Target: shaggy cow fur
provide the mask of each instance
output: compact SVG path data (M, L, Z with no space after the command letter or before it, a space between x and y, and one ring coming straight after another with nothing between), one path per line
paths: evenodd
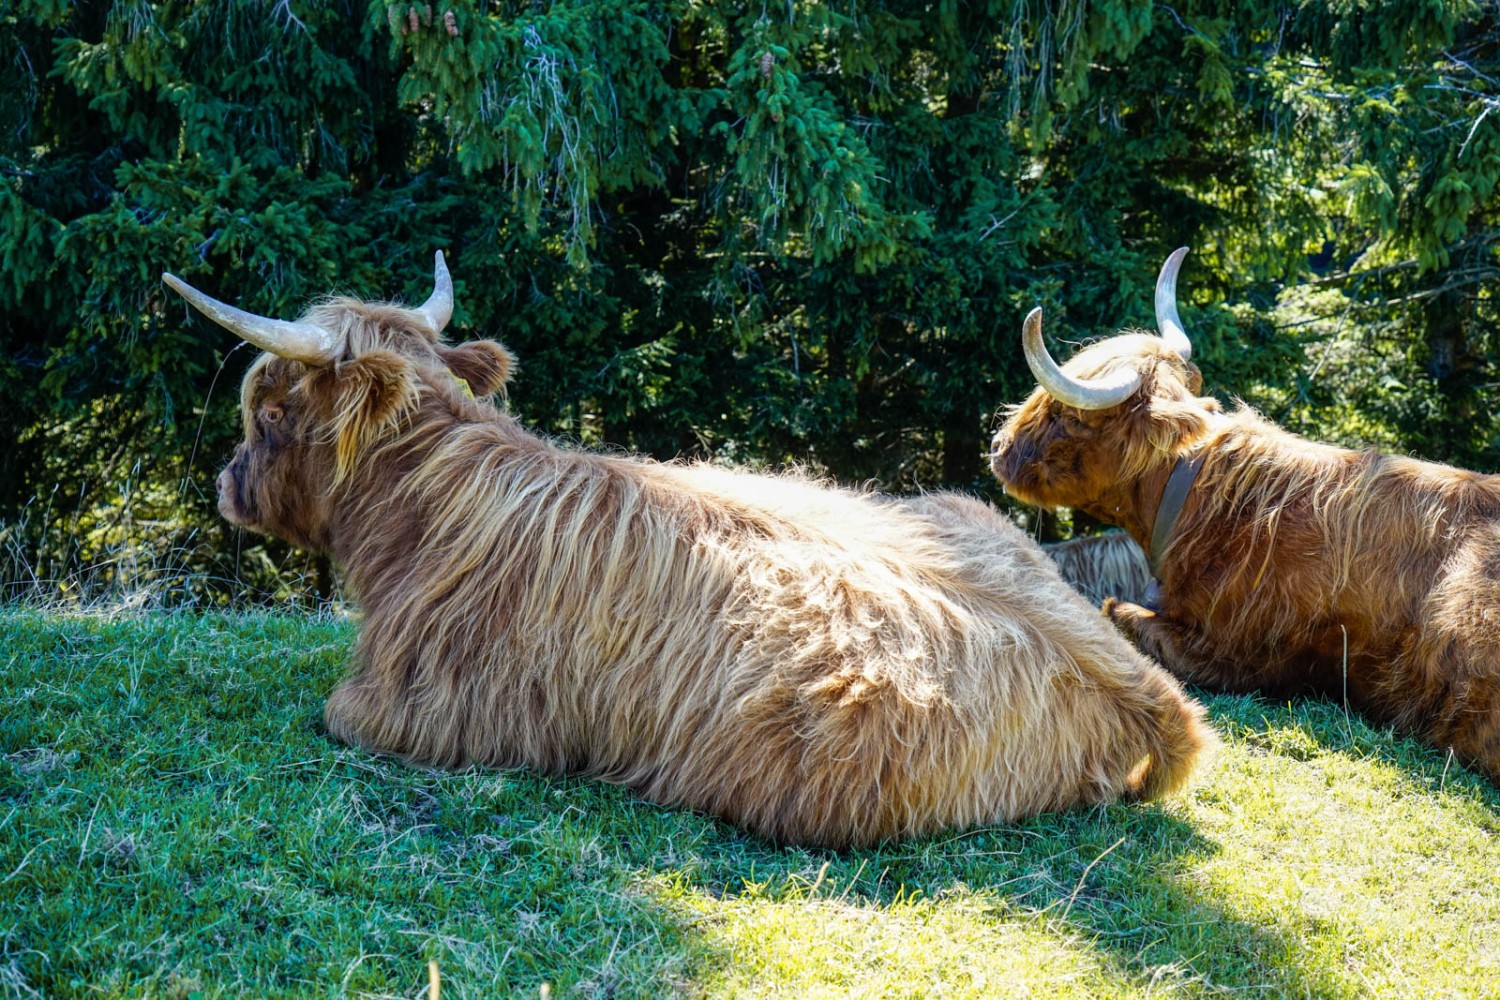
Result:
M1347 699L1376 719L1413 733L1500 778L1500 479L1427 462L1312 443L1285 432L1244 407L1226 416L1215 399L1200 396L1201 374L1153 335L1130 332L1085 348L1062 368L1068 376L1092 381L1129 366L1144 376L1135 393L1115 408L1087 411L1062 404L1040 388L1012 412L993 440L992 468L1009 493L1038 506L1071 506L1121 526L1143 546L1149 546L1158 502L1177 459L1196 455L1202 463L1157 570L1160 586L1156 612L1132 603L1106 603L1106 614L1144 649L1185 680L1230 691L1319 692Z
M327 365L262 355L243 382L244 440L220 478L221 510L233 522L332 554L364 612L351 675L330 696L324 719L336 738L424 764L458 769L473 764L587 774L628 786L653 801L701 809L779 841L840 846L1018 817L1127 795L1153 798L1180 786L1211 735L1174 679L1132 647L1060 579L1041 551L987 504L946 494L899 501L778 477L577 451L535 436L484 397L505 385L512 357L493 341L448 346L406 309L338 299L304 318L336 333L343 350Z
M1042 547L1056 564L1063 579L1093 602L1098 603L1110 598L1135 603L1146 603L1155 599L1147 596L1154 582L1144 551L1126 532L1110 531L1102 534L1080 537L1061 542L1047 544Z

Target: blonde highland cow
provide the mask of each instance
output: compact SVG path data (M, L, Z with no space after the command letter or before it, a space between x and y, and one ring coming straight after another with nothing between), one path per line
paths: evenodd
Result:
M899 501L779 477L589 453L543 440L485 399L508 382L513 358L494 341L448 345L439 337L452 311L451 282L439 253L435 293L416 309L337 298L292 323L254 316L213 300L168 274L165 280L204 314L267 351L249 370L242 389L245 438L219 479L220 509L231 521L331 555L365 613L351 673L326 703L326 727L341 740L431 766L524 766L548 773L581 773L628 786L652 801L702 810L779 841L844 847L1129 796L1154 797L1181 785L1209 736L1196 703L1064 584L1045 555L989 506L951 495Z
M1118 531L1109 531L1101 534L1079 537L1060 542L1046 544L1042 547L1056 564L1063 579L1096 604L1110 598L1138 604L1146 604L1152 600L1151 592L1154 581L1145 553L1128 534Z

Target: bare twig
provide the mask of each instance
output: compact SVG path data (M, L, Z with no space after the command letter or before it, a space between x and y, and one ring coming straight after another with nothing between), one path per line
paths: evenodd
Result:
M1095 866L1125 841L1126 837L1122 836L1091 861L1079 878L1069 898L1061 917L1062 921L1066 922L1076 899L1081 891L1088 876Z

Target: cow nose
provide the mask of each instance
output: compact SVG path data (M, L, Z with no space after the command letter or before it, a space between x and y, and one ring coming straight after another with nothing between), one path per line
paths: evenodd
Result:
M988 456L989 461L992 469L998 471L1006 459L1008 451L1007 446L1008 442L1002 440L997 437Z
M217 508L223 516L232 521L237 520L240 499L235 484L234 476L232 472L233 461L219 473L216 480L217 498Z

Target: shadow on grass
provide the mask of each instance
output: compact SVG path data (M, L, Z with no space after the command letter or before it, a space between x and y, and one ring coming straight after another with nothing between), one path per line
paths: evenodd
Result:
M353 627L323 618L152 615L110 619L0 613L0 991L10 995L155 995L300 993L342 996L413 996L424 986L426 959L439 960L448 996L535 995L544 981L560 996L657 996L665 992L776 992L787 979L826 984L886 966L945 981L1035 958L1035 983L1073 982L1071 996L1234 990L1317 997L1353 994L1334 951L1304 948L1307 921L1226 903L1203 873L1226 849L1193 815L1228 815L1255 791L1257 755L1286 767L1321 756L1390 762L1405 793L1473 795L1494 830L1495 790L1416 744L1391 740L1322 703L1277 707L1253 699L1213 698L1210 710L1243 777L1212 768L1183 799L1146 807L1118 805L849 853L779 848L697 815L652 805L601 783L517 773L421 771L334 744L320 731L321 702L342 672ZM926 965L902 950L931 949Z
M1218 852L1217 845L1179 818L1156 806L1113 806L1083 812L1046 815L1015 826L992 828L847 854L793 850L778 851L732 838L699 852L692 890L727 901L814 903L823 899L878 914L925 898L939 907L956 903L968 918L991 930L1012 925L1049 937L1058 951L1071 952L1085 974L1094 960L1101 966L1093 982L1076 995L1097 995L1096 989L1124 992L1147 983L1192 983L1230 988L1270 988L1284 995L1328 996L1322 970L1306 971L1286 960L1295 950L1281 927L1242 920L1191 884L1193 864ZM1080 971L1064 967L1058 972L1075 979Z
M1493 835L1500 832L1500 794L1493 785L1423 745L1372 728L1324 701L1275 706L1250 696L1208 698L1212 720L1229 744L1224 753L1235 765L1212 768L1189 793L1196 803L1110 807L1038 817L1014 826L969 831L862 852L779 851L731 837L698 853L690 891L728 901L836 902L878 913L918 898L980 902L975 921L1040 928L1076 953L1093 953L1104 968L1099 980L1073 995L1165 989L1190 993L1250 991L1308 997L1409 995L1385 979L1372 986L1360 966L1388 964L1421 967L1432 957L1415 944L1407 954L1385 954L1405 931L1364 925L1365 913L1390 906L1383 887L1351 890L1348 910L1327 912L1315 905L1328 884L1361 883L1360 864L1381 864L1381 837L1401 838L1403 831L1378 826L1386 813L1427 810L1408 836L1420 837L1446 812L1491 846L1468 858L1470 872L1459 892L1479 892L1492 875ZM1348 874L1340 871L1342 828L1297 830L1295 816L1277 816L1282 792L1332 813L1339 791L1326 786L1353 772L1348 794L1376 800L1357 835L1362 842ZM1428 898L1419 879L1403 904L1419 912L1445 898L1450 887L1433 885ZM1224 843L1185 816L1212 813L1233 844L1226 866ZM1390 851L1389 862L1398 868L1425 849L1406 845ZM1302 772L1291 789L1268 789L1284 769ZM1227 877L1211 867L1240 869ZM1300 766L1321 757L1327 766Z
M1217 900L1195 875L1200 864L1220 854L1220 845L1183 818L1175 805L1113 806L1037 817L1023 824L966 831L864 851L837 852L776 847L705 819L703 832L684 840L653 841L652 824L667 817L663 811L610 788L617 807L604 812L595 828L612 853L627 884L653 885L662 919L674 923L686 950L683 965L713 983L727 970L764 960L756 951L780 948L792 956L766 965L798 966L802 949L817 963L815 951L843 947L851 957L872 934L871 921L925 900L937 907L953 904L982 929L973 937L980 946L994 947L983 931L1018 927L1053 942L1043 954L1079 960L1058 974L1085 984L1070 996L1093 996L1174 987L1192 992L1249 990L1308 997L1340 997L1352 994L1334 962L1300 947L1301 928L1292 922L1251 918ZM793 907L824 907L803 929L724 929L727 924L764 920L794 923ZM732 973L730 992L761 987L753 973ZM840 913L861 913L844 940L834 928ZM837 956L824 956L827 972L836 978ZM878 961L899 966L903 958L890 953ZM647 824L630 820L646 813L657 817ZM818 970L805 972L816 983Z

